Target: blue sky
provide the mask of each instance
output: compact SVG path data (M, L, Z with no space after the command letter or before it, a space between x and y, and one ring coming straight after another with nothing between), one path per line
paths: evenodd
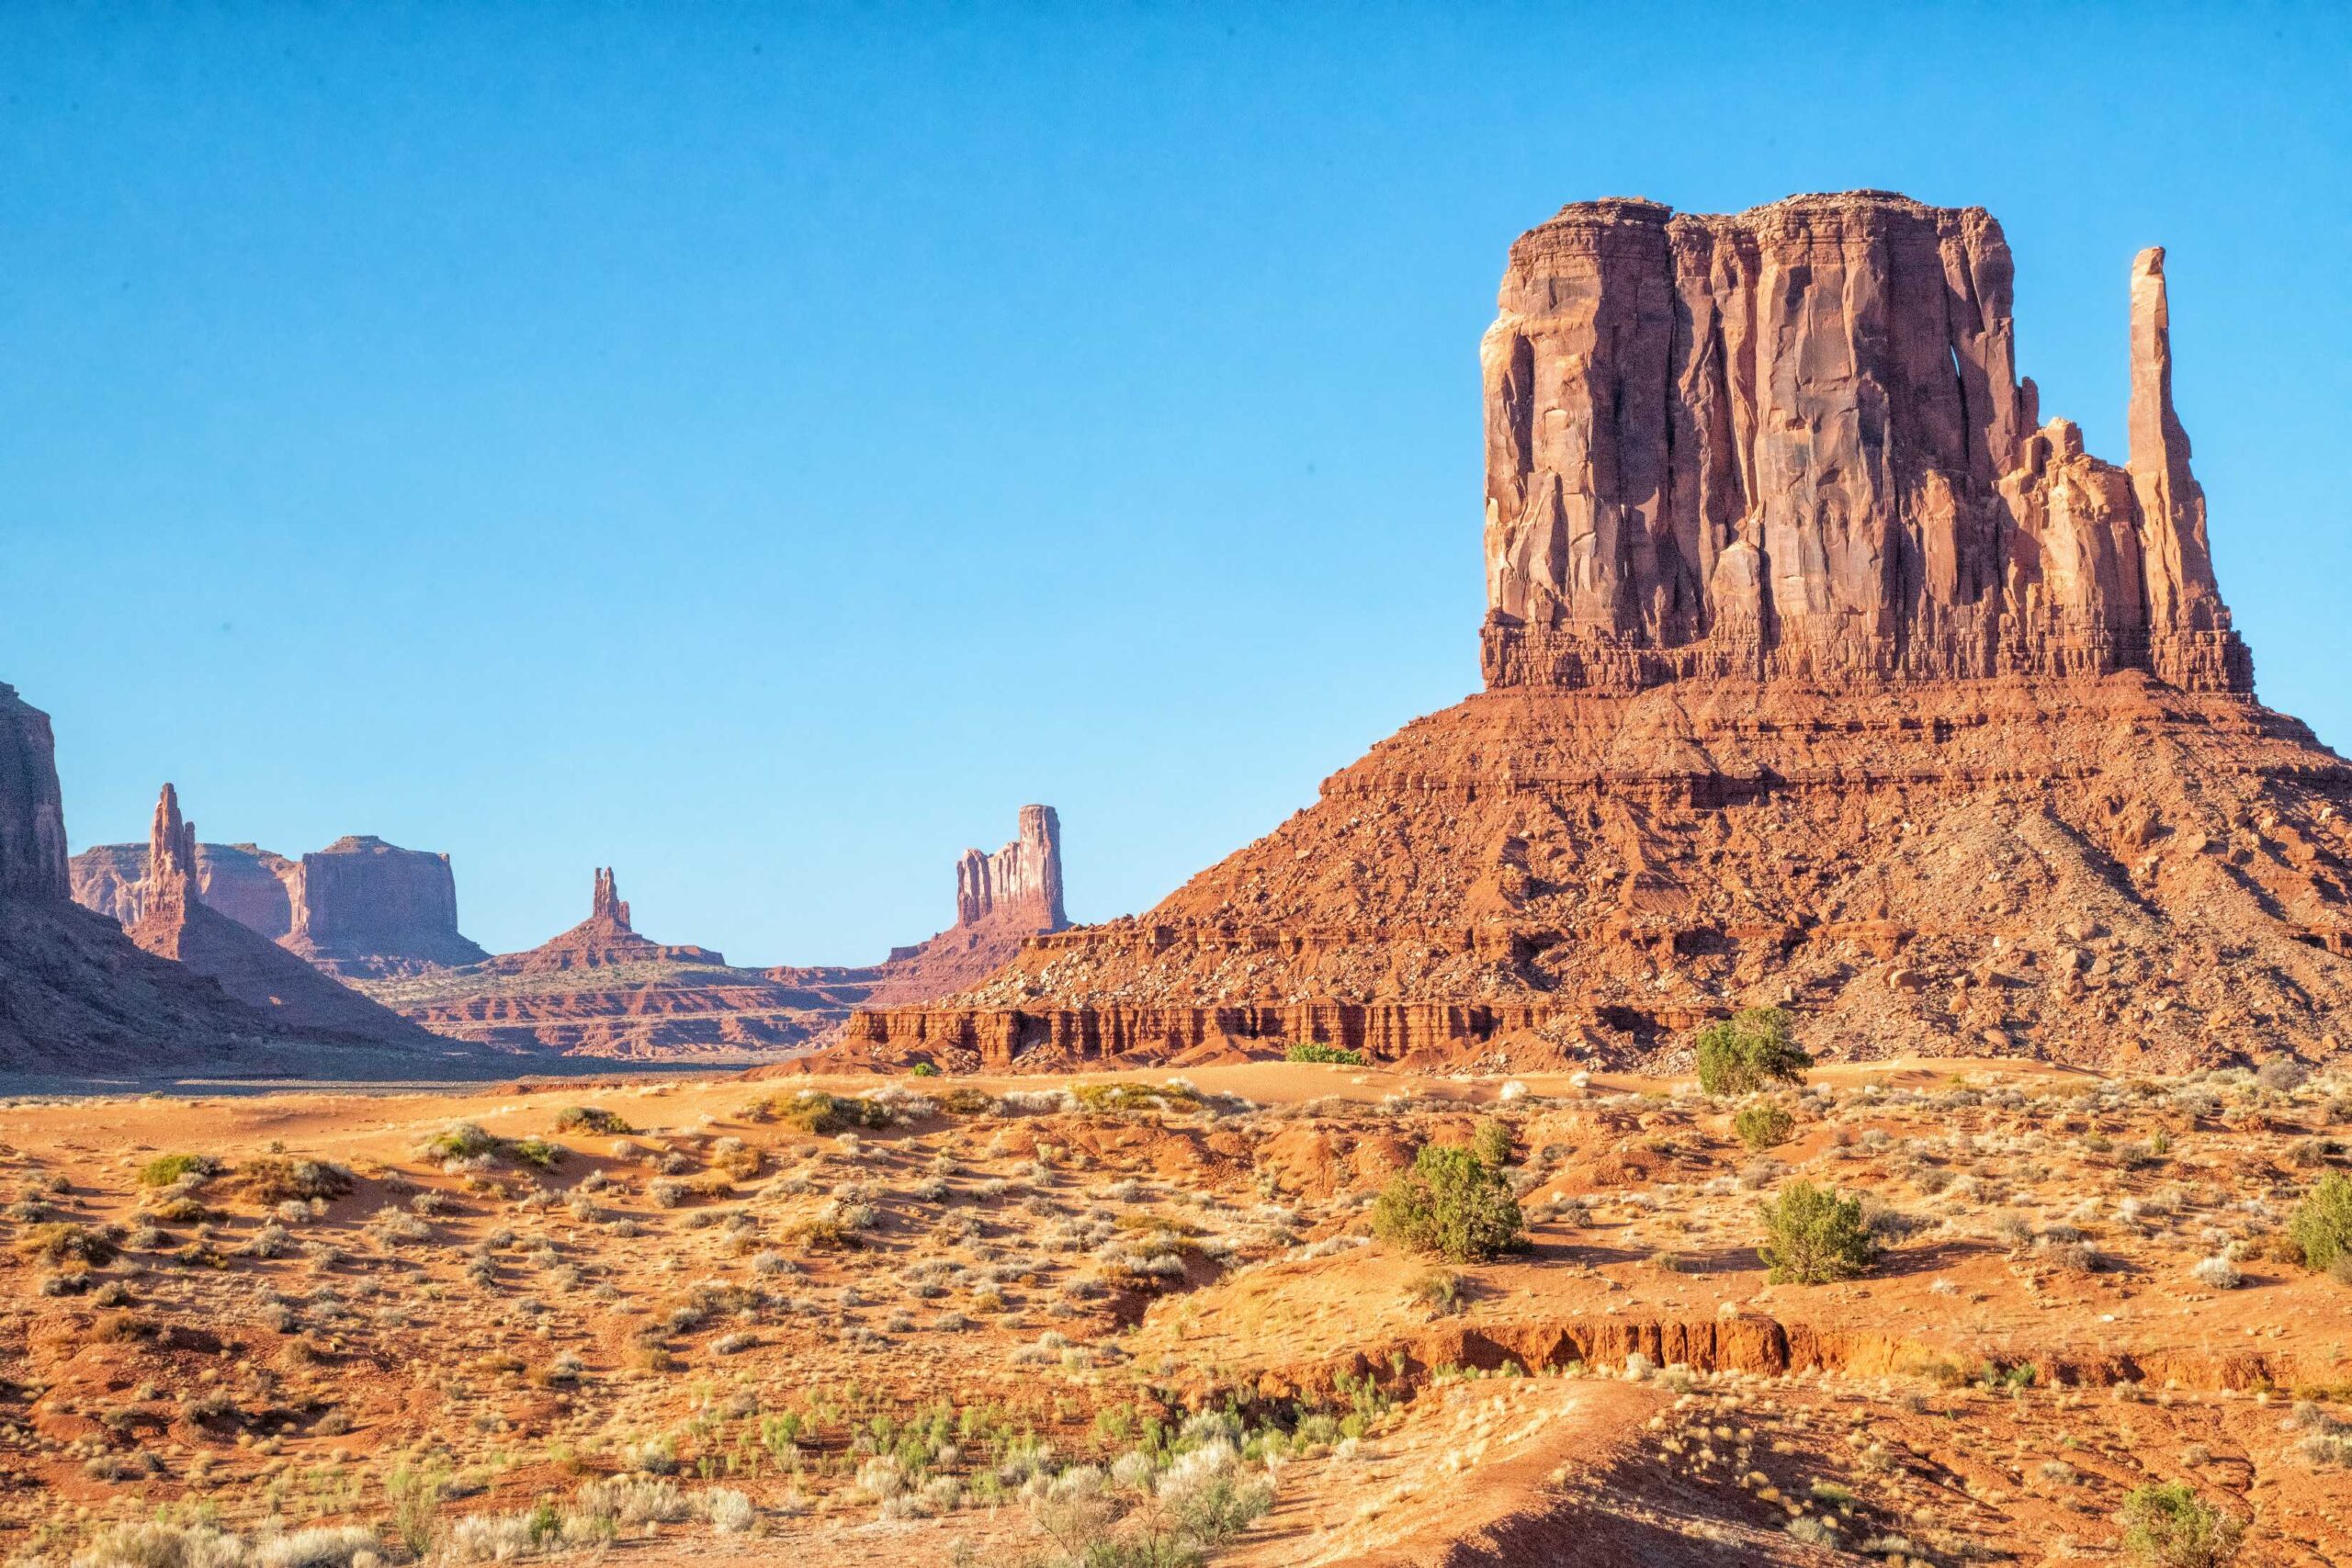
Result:
M586 913L591 866L611 863L646 931L758 962L867 961L951 919L954 852L1005 840L1024 800L1061 808L1074 915L1136 910L1278 821L1374 739L1476 685L1480 457L1476 353L1509 240L1571 198L1640 193L1690 209L1739 209L1803 189L1878 186L1995 211L2018 254L2020 365L2104 456L2123 457L2127 265L2142 244L2169 247L2179 402L2211 502L2214 554L2268 701L2352 743L2343 612L2352 569L2344 431L2352 399L2352 28L2340 7L1710 8L1442 6L42 6L0 8L0 675L55 717L74 846L141 837L157 784L173 778L203 834L298 852L356 830L454 855L465 929L494 949L528 945Z

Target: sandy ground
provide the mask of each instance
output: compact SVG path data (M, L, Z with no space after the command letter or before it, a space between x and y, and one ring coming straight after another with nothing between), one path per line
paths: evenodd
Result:
M460 1089L66 1100L0 1103L0 1561L62 1562L128 1519L210 1520L253 1542L311 1525L357 1526L383 1559L492 1560L491 1520L592 1514L581 1489L618 1481L673 1488L685 1518L609 1520L609 1541L527 1540L506 1556L597 1551L645 1562L797 1558L810 1564L1052 1562L1038 1492L1057 1471L1113 1461L1205 1411L1232 1410L1251 1483L1272 1475L1272 1506L1211 1553L1218 1563L1830 1562L1835 1551L1915 1561L2112 1559L2126 1492L2176 1480L2249 1526L2242 1562L2327 1562L2346 1556L2352 1289L2280 1258L2280 1228L2352 1129L2343 1084L2265 1088L2244 1076L2121 1082L2028 1063L1919 1060L1818 1069L1781 1145L1755 1153L1690 1085L1604 1075L1444 1079L1272 1063L1069 1078L573 1081ZM1507 1129L1531 1249L1456 1270L1453 1303L1429 1299L1432 1265L1368 1238L1370 1200L1423 1143L1464 1142L1489 1120ZM1867 1278L1820 1286L1769 1283L1756 1256L1761 1200L1799 1177L1864 1195L1888 1250ZM851 1130L797 1125L793 1097L808 1088L897 1105ZM347 1173L349 1190L297 1197L307 1160ZM1149 1512L1113 1484L1114 1535ZM2217 1253L2237 1258L2230 1289L2192 1272ZM152 1168L173 1155L208 1156L212 1175Z

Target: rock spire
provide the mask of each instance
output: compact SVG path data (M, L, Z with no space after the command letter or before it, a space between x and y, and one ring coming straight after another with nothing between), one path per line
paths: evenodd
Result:
M1057 813L1051 806L1025 805L1019 811L1019 837L991 855L968 848L956 863L958 926L976 925L1001 909L1022 918L1036 930L1060 930L1068 924L1064 905Z
M609 923L624 930L631 930L629 905L617 897L616 876L612 868L596 868L594 874L591 920Z

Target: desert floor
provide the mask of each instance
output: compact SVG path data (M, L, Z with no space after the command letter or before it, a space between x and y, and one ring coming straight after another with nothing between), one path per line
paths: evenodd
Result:
M1733 1132L1736 1104L1676 1083L1599 1075L1444 1079L1282 1062L1072 1077L577 1080L406 1094L336 1092L0 1101L0 1562L177 1568L563 1558L823 1565L1053 1562L1090 1533L1131 1547L1177 1486L1271 1494L1270 1507L1212 1542L1218 1564L2120 1561L2123 1495L2177 1480L2247 1526L2241 1562L2352 1561L2352 1286L2287 1260L2286 1220L2352 1138L2352 1080L2267 1073L2116 1081L2029 1063L1964 1060L1825 1067L1776 1099L1793 1117L1787 1142L1757 1152ZM1497 1263L1442 1269L1369 1237L1373 1197L1424 1143L1461 1143L1500 1122L1532 1246ZM1762 1200L1795 1178L1863 1195L1883 1263L1847 1283L1770 1285L1757 1257Z

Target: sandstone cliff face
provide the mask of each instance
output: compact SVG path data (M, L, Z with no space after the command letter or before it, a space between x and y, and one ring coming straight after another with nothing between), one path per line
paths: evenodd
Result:
M266 1012L228 995L217 979L186 964L141 950L115 920L73 902L49 718L0 685L0 1074L133 1079L193 1074L297 1072L321 1077L413 1072L419 1046L434 1052L433 1072L463 1070L463 1064L440 1055L439 1043L378 1011L375 1031L312 1030L274 1009ZM184 876L194 845L172 802L155 827L183 880L163 901L195 908L283 969L287 985L336 987L293 957L207 908L187 894ZM399 1035L399 1050L377 1052L360 1048ZM344 993L348 1001L366 1010L365 999Z
M1068 923L1064 907L1058 817L1050 806L1030 805L1021 807L1017 840L989 856L975 849L966 850L957 865L957 925L975 926L1000 910L1038 930L1059 930Z
M0 898L62 899L70 896L62 798L54 765L54 740L48 715L23 702L13 686L0 682Z
M251 843L220 844L200 842L196 846L198 889L203 902L273 942L287 937L292 927L292 908L288 886L297 863ZM141 899L148 876L148 852L146 845L96 845L72 857L70 867L74 901L128 926L143 913Z
M2251 665L2212 580L2205 506L2171 400L2168 305L2161 251L2132 266L2132 446L2126 467L2101 462L2014 377L2008 250L1989 216L1860 193L1794 198L1733 218L1679 217L1644 201L1577 204L1511 247L1499 320L1482 345L1487 414L1486 692L1412 724L1323 784L1319 801L1135 919L1030 938L1003 971L925 1008L876 1008L852 1019L842 1061L1064 1067L1107 1055L1165 1060L1316 1038L1426 1066L1687 1065L1688 1031L1742 1004L1789 1005L1808 1046L1839 1056L2011 1052L2124 1068L2335 1052L2352 993L2352 766L2251 697Z
M206 904L198 891L198 856L194 826L183 818L175 787L167 783L162 789L151 828L146 878L138 894L139 918L125 930L132 942L153 955L171 959L214 981L230 996L254 1008L285 1029L345 1041L401 1045L432 1043L428 1032L334 980L284 948Z
M342 838L321 851L304 854L289 883L293 922L285 945L324 969L356 976L388 974L429 965L454 966L480 962L489 955L458 931L454 879L447 855L400 848L370 834Z
M2148 671L2186 690L2250 692L2251 664L2212 583L2202 506L2172 400L2162 252L2144 253L2133 268L2132 457L2128 479L2082 455L2071 426L2039 430L2033 386L2015 378L2011 258L1998 224L1980 209L1932 209L1884 192L1792 198L1736 216L1675 214L1653 202L1610 200L1573 204L1512 245L1497 321L1482 344L1487 434L1487 683L1616 691L1690 678L1800 679L1826 684Z

